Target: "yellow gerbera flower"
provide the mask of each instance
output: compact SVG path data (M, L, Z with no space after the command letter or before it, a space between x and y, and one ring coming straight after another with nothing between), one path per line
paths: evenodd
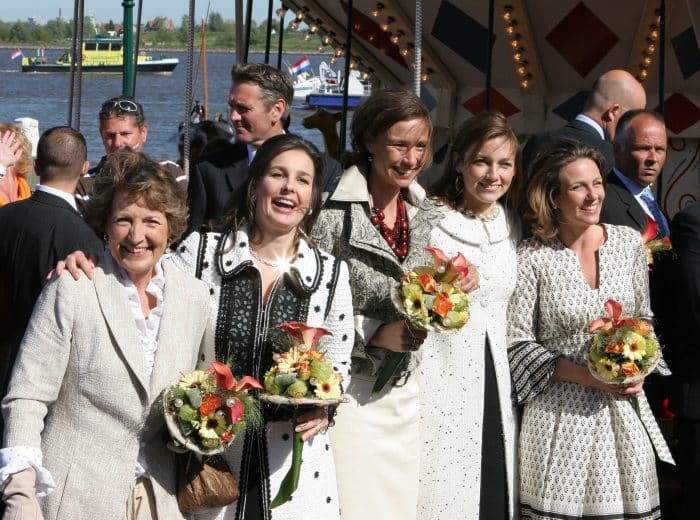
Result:
M204 371L200 370L197 370L184 375L183 375L179 383L179 387L185 389L193 388L201 386L208 378L208 374Z
M319 382L314 391L317 398L324 399L335 399L340 398L341 394L340 382L339 378L332 374L327 380L323 382Z
M199 429L199 434L202 439L218 439L226 431L226 421L224 417L219 415L215 412L208 415L202 422Z
M630 332L624 337L623 354L628 360L641 360L646 353L646 342L644 338L635 332Z
M609 359L603 358L596 362L596 371L603 379L607 380L611 380L615 379L618 375L619 371L619 366L613 361Z

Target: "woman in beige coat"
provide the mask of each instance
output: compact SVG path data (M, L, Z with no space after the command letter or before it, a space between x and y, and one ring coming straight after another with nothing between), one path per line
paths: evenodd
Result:
M208 290L204 284L174 267L163 254L170 242L179 237L186 224L186 206L173 179L159 165L139 153L124 151L110 158L96 184L96 193L86 216L93 228L105 237L107 247L91 281L85 276L76 281L67 273L48 284L39 299L24 338L2 409L5 420L4 443L0 455L0 478L7 509L4 518L88 519L182 518L175 499L174 456L163 443L163 420L158 398L164 388L195 367L208 318Z

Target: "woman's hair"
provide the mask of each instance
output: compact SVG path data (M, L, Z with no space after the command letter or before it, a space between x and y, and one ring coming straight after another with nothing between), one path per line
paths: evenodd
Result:
M255 220L255 211L256 201L254 195L259 183L268 172L271 163L276 157L285 152L293 150L303 151L311 160L314 166L311 204L309 210L305 211L304 217L298 228L296 240L303 236L307 239L320 211L324 171L324 164L323 157L315 146L301 138L290 134L283 134L267 139L257 151L254 158L249 167L248 176L245 182L231 197L223 215L220 230L231 230L235 232L245 225L249 225L251 241L259 238L260 230Z
M344 162L345 167L356 165L362 169L368 169L371 155L365 144L365 139L375 139L381 134L397 123L417 119L424 120L428 126L429 132L429 144L424 156L426 161L422 166L426 169L430 164L432 157L430 142L432 138L433 128L428 109L417 96L408 90L393 88L376 90L355 110L352 121L351 132L351 143L353 151L346 155Z
M573 141L564 140L554 144L538 154L530 169L530 176L526 192L526 203L523 209L523 217L530 226L533 234L543 241L551 241L557 234L559 229L558 210L554 201L561 189L560 171L575 160L588 159L593 161L601 172L605 171L605 159L599 151L587 145Z
M30 171L33 163L32 152L32 145L19 126L12 123L8 123L0 122L0 135L8 131L15 132L15 138L19 141L22 152L17 162L12 165L13 171L16 176L26 178Z
M141 152L122 149L109 154L102 168L95 178L93 194L86 205L85 219L98 235L103 236L109 218L112 212L113 200L117 194L124 194L130 199L136 200L142 198L150 210L163 212L166 216L170 242L177 240L186 229L188 213L185 197L173 176L164 167Z
M498 112L484 112L465 121L458 130L453 140L443 174L433 186L431 191L434 196L439 197L448 205L456 209L461 207L464 199L464 182L463 175L456 169L460 162L471 163L484 144L491 139L505 137L512 148L514 156L514 176L509 190L503 197L507 206L513 207L517 205L519 189L522 176L521 160L518 139L504 115Z

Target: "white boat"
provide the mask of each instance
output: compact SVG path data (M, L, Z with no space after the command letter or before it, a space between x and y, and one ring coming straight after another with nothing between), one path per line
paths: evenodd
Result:
M317 75L302 74L295 76L294 89L294 100L304 100L312 108L338 108L342 105L343 87L342 75L340 71L334 71L326 61L320 63ZM351 70L349 78L348 91L348 104L352 109L371 93L371 86L366 80L362 80L359 71Z

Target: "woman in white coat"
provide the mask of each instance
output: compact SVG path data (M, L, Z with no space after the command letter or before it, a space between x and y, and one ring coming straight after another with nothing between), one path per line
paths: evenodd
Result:
M421 452L418 515L420 519L443 518L478 518L482 520L512 518L516 492L514 486L516 420L510 396L511 390L506 348L506 307L515 287L516 269L516 247L519 236L519 228L503 201L507 195L516 196L515 182L518 178L518 142L504 115L489 112L481 114L465 122L456 134L444 174L434 187L433 192L449 210L431 232L430 245L442 249L450 258L460 252L478 269L480 287L470 294L470 320L463 329L451 334L430 334L421 349L422 359L419 367Z
M112 520L151 518L182 519L175 498L175 455L167 449L163 439L164 422L158 399L163 389L177 381L182 373L195 369L208 319L208 290L205 284L174 267L163 255L169 243L178 238L186 226L186 204L172 176L159 165L142 154L125 150L110 157L96 182L95 194L87 211L87 220L108 245L91 280L84 276L76 281L67 273L48 283L38 300L22 343L2 409L5 421L3 448L0 452L0 479L7 508L4 519L75 520L89 518Z

